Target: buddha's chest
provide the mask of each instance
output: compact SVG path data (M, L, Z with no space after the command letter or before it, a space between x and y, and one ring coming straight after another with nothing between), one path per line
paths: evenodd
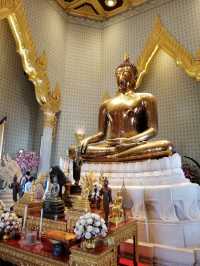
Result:
M138 119L138 116L144 108L144 107L142 103L137 101L135 102L129 102L123 103L123 102L118 105L113 106L110 108L109 109L107 114L110 121L111 122L120 121L126 123L130 122L132 124L136 123Z

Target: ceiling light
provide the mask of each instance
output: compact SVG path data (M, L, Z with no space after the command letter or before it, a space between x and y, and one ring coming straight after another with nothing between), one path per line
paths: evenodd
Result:
M109 7L113 7L117 4L117 0L105 0L105 4Z

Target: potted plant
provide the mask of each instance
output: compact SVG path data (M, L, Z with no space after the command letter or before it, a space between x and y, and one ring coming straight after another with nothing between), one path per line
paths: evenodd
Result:
M95 248L95 240L100 237L106 237L108 230L104 220L98 215L94 213L86 213L85 215L81 216L77 222L76 223L74 231L76 235L77 239L81 239L83 242L82 241L82 246L88 248Z

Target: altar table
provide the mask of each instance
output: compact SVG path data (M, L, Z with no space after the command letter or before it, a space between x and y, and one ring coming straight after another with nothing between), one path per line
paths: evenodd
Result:
M137 224L135 220L131 219L126 222L119 223L117 227L115 226L111 226L109 230L109 235L108 233L107 239L108 239L112 240L113 244L113 261L112 265L115 266L119 265L118 264L119 258L120 256L119 251L120 243L121 243L129 239L132 239L133 241L133 265L137 266Z
M70 266L111 266L113 259L113 247L103 247L99 249L96 249L92 251L85 251L77 246L73 246L71 249L70 261L66 256L58 257L53 257L51 248L46 242L44 247L40 244L32 245L20 245L20 241L12 240L6 241L0 241L0 259L5 261L10 262L18 266Z
M133 261L134 265L137 265L137 226L136 221L132 220L128 220L127 222L123 222L115 226L111 226L108 235L105 240L108 240L109 247L103 247L102 249L93 251L85 251L77 246L73 246L70 248L71 252L70 259L70 263L66 256L58 257L54 257L52 254L52 246L50 242L46 240L42 241L42 243L31 245L27 245L21 240L17 241L17 240L0 241L0 259L7 261L20 266L65 266L70 265L83 266L81 265L90 266L92 265L97 266L114 266L118 265L119 253L119 247L122 242L128 239L133 239Z
M66 256L59 257L54 257L52 254L52 247L47 243L41 242L44 244L25 245L22 241L14 240L9 240L7 241L0 241L0 259L14 264L20 266L65 266L69 265L69 262Z
M133 241L133 261L134 265L137 265L137 224L135 220L130 218L127 222L123 222L119 223L117 227L115 226L114 225L110 227L108 236L107 237L108 241L110 239L113 244L113 263L112 265L114 266L118 264L119 254L119 249L120 243L124 242L125 240L132 239ZM57 221L46 219L43 220L43 224L42 231L44 232L50 230L56 230L54 229L67 232L65 231L72 231L75 224L81 214L80 213L80 212L68 210L68 215L70 218L67 222L63 220L57 220ZM30 230L37 230L39 226L39 217L35 216L28 216L27 221L27 228Z

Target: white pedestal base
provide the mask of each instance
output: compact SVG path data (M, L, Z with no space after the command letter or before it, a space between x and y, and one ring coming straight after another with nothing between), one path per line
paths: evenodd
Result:
M181 158L178 154L157 160L149 160L141 162L129 163L84 163L82 169L82 175L84 175L89 171L93 171L98 175L102 172L108 177L112 188L113 194L120 190L124 179L125 185L128 192L134 203L132 211L133 217L138 220L138 231L139 241L145 243L143 246L150 245L153 249L153 260L159 262L157 265L194 265L194 262L200 261L200 249L197 248L200 247L200 186L189 182L184 176L181 166ZM142 251L147 250L146 247Z

